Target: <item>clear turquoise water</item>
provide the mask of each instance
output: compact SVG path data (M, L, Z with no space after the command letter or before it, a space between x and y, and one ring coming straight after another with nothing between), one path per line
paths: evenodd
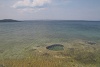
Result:
M10 56L10 52L12 54L16 53L20 54L19 53L25 49L23 48L33 45L33 46L40 45L47 45L44 43L59 43L73 40L77 39L90 41L99 42L100 42L100 22L94 22L96 21L88 22L76 22L72 21L74 22L62 21L34 21L28 22L30 21L27 21L23 22L1 22L0 25L0 48L1 52L0 55L5 54L7 57L8 55L8 51ZM1 51L4 50L4 52Z

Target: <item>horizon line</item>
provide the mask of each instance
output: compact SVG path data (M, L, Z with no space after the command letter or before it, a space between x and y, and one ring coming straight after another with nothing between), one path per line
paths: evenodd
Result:
M1 20L12 20L25 21L100 21L100 20L72 20L60 19L38 19L30 20L32 19L28 20L29 19L25 20L15 19L0 19Z

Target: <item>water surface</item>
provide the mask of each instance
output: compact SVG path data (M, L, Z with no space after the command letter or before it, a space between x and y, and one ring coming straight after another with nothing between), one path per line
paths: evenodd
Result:
M35 48L36 46L40 47L39 46L45 47L44 48L49 45L56 44L62 44L66 46L70 44L67 43L74 43L75 39L79 44L79 41L83 40L84 41L89 42L87 41L95 42L98 46L100 43L100 22L92 21L74 21L76 22L72 21L27 21L23 22L1 22L0 25L0 56L1 60L3 58L12 58L23 57L24 53L27 50Z

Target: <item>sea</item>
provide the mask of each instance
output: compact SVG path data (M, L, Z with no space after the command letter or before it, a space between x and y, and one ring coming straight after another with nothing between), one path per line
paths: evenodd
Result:
M100 21L75 21L59 20L35 20L37 21L33 20L35 21L30 21L14 22L0 22L0 59L5 58L15 58L19 56L20 54L20 58L21 56L22 58L25 51L25 49L27 50L26 48L40 47L42 47L40 46L45 47L49 45L55 44L71 43L75 41L77 41L94 42L96 44L100 45ZM63 44L65 45L67 44Z

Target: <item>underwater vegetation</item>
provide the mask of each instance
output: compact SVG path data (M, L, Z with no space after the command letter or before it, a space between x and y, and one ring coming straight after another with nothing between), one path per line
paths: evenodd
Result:
M90 43L86 42L80 42L78 43L76 42L71 44L67 43L63 43L63 45L59 44L55 44L47 46L43 47L45 46L39 46L39 47L37 46L33 48L29 47L31 48L28 47L27 49L25 49L24 57L22 58L4 58L0 59L0 67L99 67L100 65L100 48L99 50L100 46L97 44L93 44L91 45ZM66 44L68 45L65 45ZM2 51L1 52L2 54Z

